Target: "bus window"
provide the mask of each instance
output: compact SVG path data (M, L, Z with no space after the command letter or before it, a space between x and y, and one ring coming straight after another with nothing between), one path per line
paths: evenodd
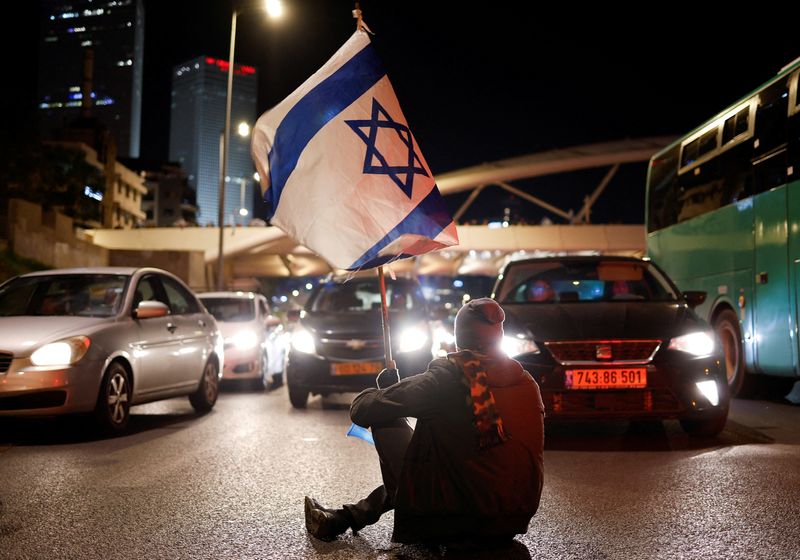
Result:
M786 145L787 137L786 130L788 107L788 92L786 82L778 82L765 90L760 96L760 103L756 113L754 149L755 192L759 193L766 191L786 183Z
M677 222L681 222L717 209L722 205L722 181L716 180L683 189L680 196L680 210L677 217Z
M688 143L684 145L681 161L681 172L684 172L695 165L707 159L717 148L718 127L713 128Z
M749 131L749 118L750 114L749 105L734 115L731 116L726 119L723 128L722 146L726 146L735 139L737 139Z
M800 72L795 72L791 82L790 95L790 105L789 109L790 117L787 130L789 149L789 169L792 174L791 179L796 181L800 174L800 95L798 95L798 88L800 88Z
M648 231L655 231L675 223L678 212L677 174L679 147L674 147L657 158L653 159L650 164L648 181L650 185L648 204Z

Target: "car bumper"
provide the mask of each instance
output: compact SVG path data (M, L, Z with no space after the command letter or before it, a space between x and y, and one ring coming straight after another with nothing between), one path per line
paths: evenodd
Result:
M286 365L286 378L289 385L296 388L305 389L313 393L324 394L346 392L359 392L367 388L375 387L375 379L383 365L375 371L367 374L351 375L333 375L333 365L343 363L359 363L355 362L336 361L324 358L317 355L307 354L291 350L288 355ZM401 378L425 372L432 358L432 353L428 350L404 353L394 355Z
M74 366L62 367L39 367L31 365L27 360L16 359L12 361L8 371L0 375L0 416L45 416L71 413L88 412L94 409L97 401L104 364L100 361L81 361Z
M232 346L230 347L226 346L224 350L224 364L222 374L222 380L245 379L255 379L261 377L261 372L260 357L261 351L259 347L243 350L238 349Z
M551 419L576 420L603 419L676 419L701 420L728 413L729 397L726 379L718 359L705 357L678 362L656 362L637 367L646 367L647 377L647 387L631 389L608 389L574 390L565 387L565 371L576 366L550 365L521 362L523 366L539 383L547 417ZM697 384L703 381L714 381L719 396L716 406L702 393ZM608 366L592 366L600 369Z

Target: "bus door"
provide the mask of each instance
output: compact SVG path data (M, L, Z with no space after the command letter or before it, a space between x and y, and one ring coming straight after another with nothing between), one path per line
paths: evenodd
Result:
M794 73L791 83L789 101L789 117L787 122L788 148L787 181L787 205L789 240L789 264L793 267L794 299L793 313L796 341L797 356L800 356L800 333L797 322L800 315L800 91L800 70ZM794 375L800 375L800 359L796 358Z
M786 188L780 188L754 196L755 256L754 270L755 276L754 319L756 350L756 363L759 371L766 374L784 374L793 367L793 343L791 331L793 324L790 314L790 298L788 272L788 260L786 206Z
M789 280L792 292L793 300L790 304L790 313L795 339L793 348L795 352L794 368L783 372L782 375L800 375L798 360L800 356L800 347L798 318L800 318L800 181L789 182L787 187L788 243Z
M756 355L758 371L768 374L777 375L790 373L794 368L793 330L794 326L790 302L789 256L787 215L788 191L786 186L787 154L787 85L785 81L779 81L765 89L759 95L759 102L756 116L753 146L753 165L755 194L754 201L755 253L755 310L754 323L757 349Z

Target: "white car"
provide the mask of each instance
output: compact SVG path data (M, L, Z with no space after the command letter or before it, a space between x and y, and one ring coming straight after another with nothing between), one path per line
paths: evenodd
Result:
M266 299L263 295L250 292L207 292L198 296L209 312L215 318L224 338L224 355L223 380L255 380L262 389L279 386L282 384L287 340L287 335L280 320L272 314Z

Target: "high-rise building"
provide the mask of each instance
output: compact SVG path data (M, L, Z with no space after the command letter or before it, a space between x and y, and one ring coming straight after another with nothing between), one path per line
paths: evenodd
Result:
M79 116L89 114L105 124L116 141L118 154L138 158L140 145L144 42L144 8L141 0L42 0L42 14L39 71L39 101L41 130L45 137L51 137Z
M190 185L196 189L199 211L197 219L200 225L218 225L220 170L220 146L225 124L228 61L202 56L176 66L173 71L172 86L169 159L181 164L186 171ZM256 68L237 64L234 69L232 92L231 131L227 168L224 214L226 224L247 224L253 216L254 169L249 150L250 137L238 134L239 125L244 122L251 128L255 122L257 89Z

